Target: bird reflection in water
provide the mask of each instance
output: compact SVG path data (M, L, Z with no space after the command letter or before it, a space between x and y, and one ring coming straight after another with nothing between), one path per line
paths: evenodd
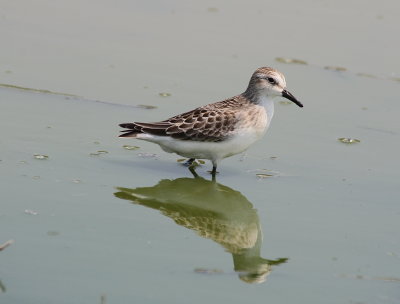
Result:
M199 177L194 178L180 178L173 180L162 180L156 185L152 187L127 188L117 187L118 191L113 194L117 197L134 203L158 210L164 215L174 220L177 224L195 231L201 236L212 240L224 247L233 256L234 269L239 275L240 279L248 283L259 283L264 282L271 271L271 266L286 262L288 258L281 258L274 260L265 259L260 256L260 250L262 242L262 234L258 215L252 204L239 192L213 181L209 181Z

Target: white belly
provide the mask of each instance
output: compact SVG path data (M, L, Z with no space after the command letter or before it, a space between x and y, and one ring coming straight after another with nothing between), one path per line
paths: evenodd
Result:
M169 137L144 134L137 136L137 138L159 144L164 151L178 154L184 157L200 159L208 159L213 161L217 161L222 159L242 152L259 139L260 139L265 132L260 133L250 132L242 132L234 136L227 140L218 142L207 142L184 140L174 139Z

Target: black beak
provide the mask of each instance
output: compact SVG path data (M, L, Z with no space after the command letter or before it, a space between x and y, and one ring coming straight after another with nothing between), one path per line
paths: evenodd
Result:
M290 92L285 89L285 90L282 91L282 95L283 97L288 99L293 102L300 107L303 107L303 104L293 96Z

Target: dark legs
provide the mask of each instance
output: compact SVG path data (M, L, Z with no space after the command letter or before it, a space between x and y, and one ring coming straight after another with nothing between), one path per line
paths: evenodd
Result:
M212 181L214 181L215 183L216 179L216 175L218 172L216 171L217 167L217 166L213 164L213 168L211 172L212 176Z
M191 158L184 162L183 164L188 167L188 168L193 175L194 177L198 177L198 175L195 171L195 169L198 165L199 164L193 162L197 159L193 158ZM207 171L211 174L214 181L217 173L217 163L216 161L212 161L213 167L212 166L212 171Z

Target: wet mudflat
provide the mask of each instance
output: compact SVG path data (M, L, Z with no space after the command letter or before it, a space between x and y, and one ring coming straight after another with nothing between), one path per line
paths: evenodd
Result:
M235 44L238 38L248 42L255 38L235 22L228 28L225 22L241 15L244 20L260 23L256 17L270 18L270 9L254 0L251 7L210 3L190 5L177 1L170 6L120 3L116 6L101 5L91 14L107 16L104 26L76 16L66 29L73 5L64 3L62 11L43 3L36 13L41 19L25 16L18 4L7 3L1 31L7 29L5 53L9 62L1 68L0 107L0 190L0 301L6 303L165 303L210 302L229 303L270 301L276 303L399 303L400 271L398 157L400 142L398 62L391 48L382 48L381 42L399 43L390 39L392 27L399 24L388 9L368 7L360 13L350 5L347 9L311 1L304 7L287 7L282 32L289 39L261 42L264 49L249 50L248 44ZM157 121L204 104L238 94L244 89L253 70L261 65L271 65L285 73L290 91L304 103L303 109L278 100L273 121L267 135L244 154L223 160L215 183L211 181L209 161L197 166L197 179L180 163L181 156L164 153L158 146L143 142L118 138L118 123L133 121ZM308 35L297 41L295 22L300 29L322 35L321 43L315 44ZM168 26L134 27L150 16ZM36 41L29 53L22 53L24 43ZM324 30L335 28L342 35L324 36ZM345 52L334 51L339 42L348 46ZM21 20L31 27L17 27ZM182 51L182 34L187 47ZM44 21L54 25L51 31ZM190 30L198 35L185 35ZM321 27L312 26L317 20Z

